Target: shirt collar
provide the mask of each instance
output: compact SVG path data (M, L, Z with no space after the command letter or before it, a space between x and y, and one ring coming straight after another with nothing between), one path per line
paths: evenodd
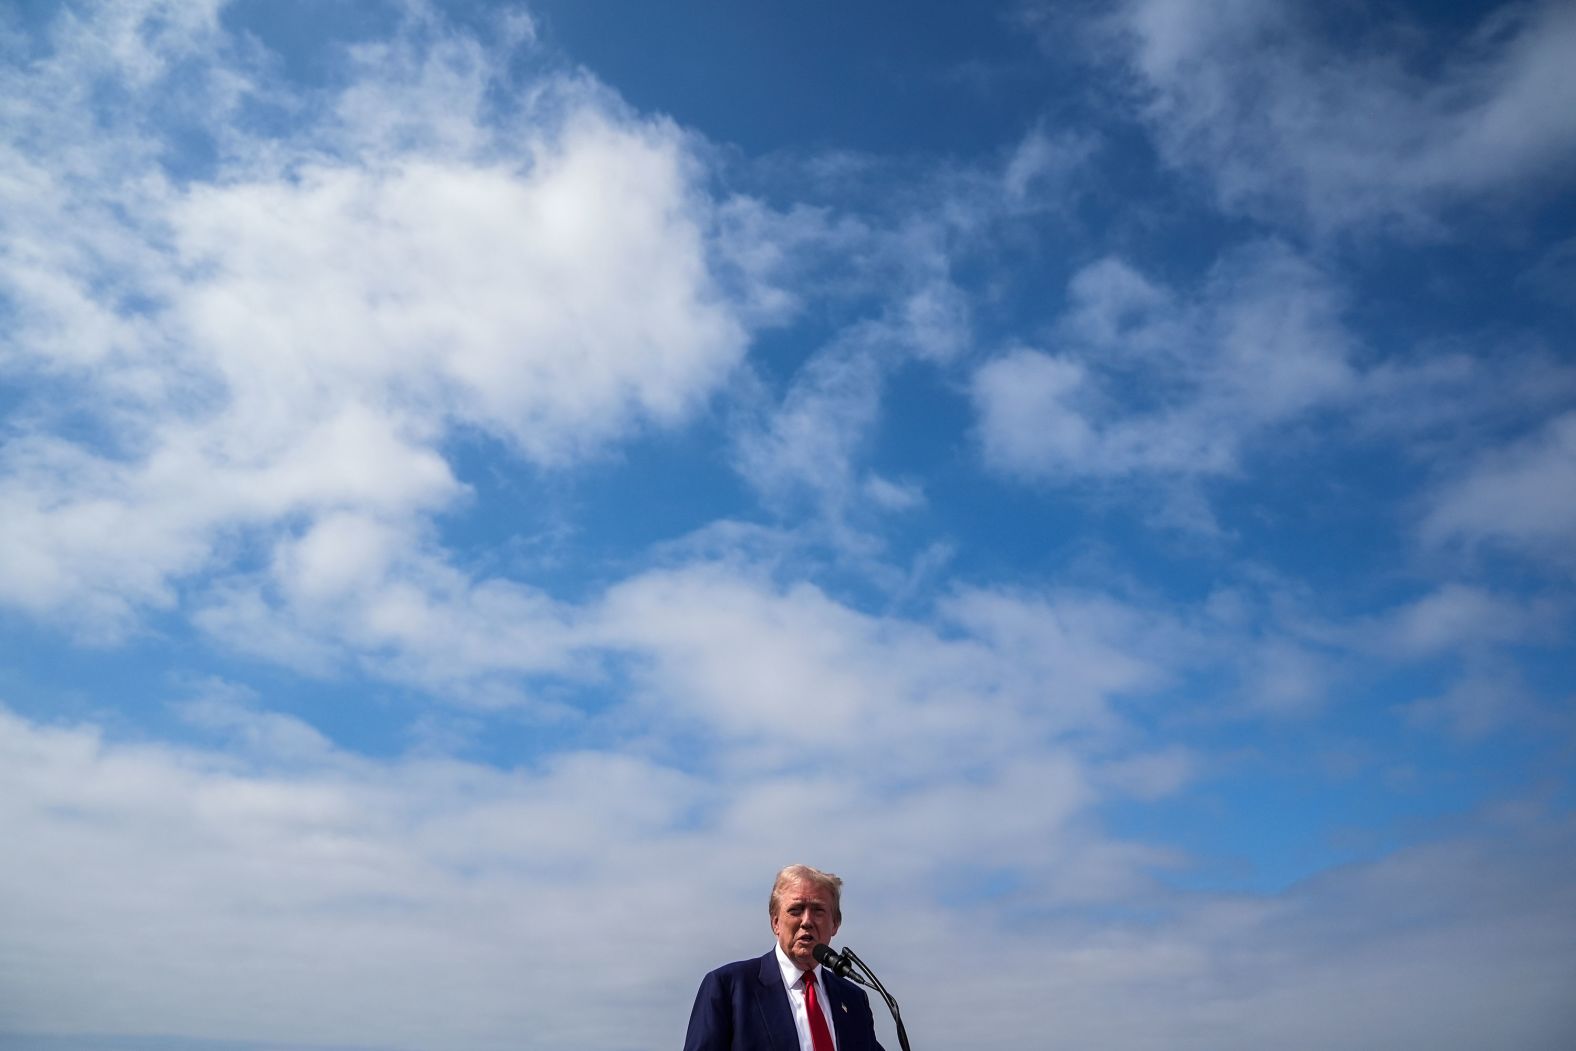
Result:
M780 944L775 944L774 949L784 983L786 988L792 988L800 979L802 972L796 963L784 953ZM823 969L817 964L810 969L816 973L816 982L824 982L819 972Z

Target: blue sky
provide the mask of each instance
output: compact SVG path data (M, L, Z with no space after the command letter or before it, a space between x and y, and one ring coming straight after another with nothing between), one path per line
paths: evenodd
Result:
M1233 3L326 3L129 1L8 5L0 23L0 979L0 1048L637 1050L677 1046L702 972L770 946L764 899L774 870L802 860L847 878L845 941L882 972L920 1044L973 1047L1566 1049L1576 1037L1576 796L1572 793L1576 515L1576 14L1563 3L1324 5L1279 0Z

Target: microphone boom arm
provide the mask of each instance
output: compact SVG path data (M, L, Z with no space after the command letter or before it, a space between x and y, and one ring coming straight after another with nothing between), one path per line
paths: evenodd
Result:
M851 972L843 974L841 969L833 968L844 977L875 990L882 996L893 1018L902 1051L911 1051L908 1039L897 1002L888 991L865 962L851 949L845 947L840 955L864 973L864 979Z

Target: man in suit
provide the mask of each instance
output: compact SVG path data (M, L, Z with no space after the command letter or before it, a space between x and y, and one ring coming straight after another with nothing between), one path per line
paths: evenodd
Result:
M863 989L819 966L811 953L816 944L831 941L840 926L840 877L807 866L792 865L778 873L769 901L771 925L777 944L765 956L724 965L707 974L700 985L690 1020L683 1051L884 1051L876 1039L871 1008Z

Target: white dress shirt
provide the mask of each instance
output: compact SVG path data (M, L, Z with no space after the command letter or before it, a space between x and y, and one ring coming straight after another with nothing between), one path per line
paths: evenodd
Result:
M797 964L786 955L779 944L775 948L776 956L787 992L797 1032L801 1051L814 1051L806 1005L803 975ZM834 1009L827 995L821 967L818 963L813 969L818 985L818 1001L832 1037L834 1049L837 1045L836 1028L832 1013Z

